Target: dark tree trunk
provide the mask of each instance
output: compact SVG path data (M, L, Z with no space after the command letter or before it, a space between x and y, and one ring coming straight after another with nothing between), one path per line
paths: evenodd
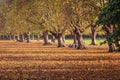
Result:
M29 34L30 36L29 32L27 33L25 33L25 38L27 43L31 42L30 41Z
M115 50L115 46L114 45L110 40L110 36L111 36L113 32L114 26L113 26L109 24L107 24L106 26L105 24L105 29L107 38L109 50L109 52L113 52Z
M77 40L75 30L73 30L73 44L77 44Z
M63 47L65 47L65 43L64 45L63 42L62 37L63 33L57 33L50 31L50 32L54 37L55 35L55 37L58 41L57 40L58 44L58 48Z
M44 45L49 45L48 38L48 31L47 31L43 33L44 43Z
M77 49L85 49L85 47L83 43L83 41L82 34L77 33L76 36L78 42L78 46Z
M61 37L58 33L58 47L63 47L62 42L62 35Z
M92 35L91 36L92 40L91 41L91 45L96 45L96 34L95 29L95 25L91 25L91 29Z
M58 33L57 37L58 41L58 48L63 47L65 47L64 43L63 45L62 34Z

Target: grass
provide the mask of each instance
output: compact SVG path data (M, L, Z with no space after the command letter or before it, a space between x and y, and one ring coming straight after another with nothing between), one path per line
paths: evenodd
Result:
M86 38L82 40L87 44L90 44L91 43L91 39L90 38ZM96 39L96 44L100 44L100 43L105 41L105 39ZM73 40L71 39L66 39L66 43L73 43Z
M2 41L1 43L0 41L0 80L120 80L120 55L119 53L115 53L111 54L107 52L108 50L106 46L99 47L99 45L95 45L95 48L91 47L88 47L88 48L84 50L80 50L72 49L67 47L63 48L59 48L55 47L58 46L55 44L47 46L43 46L43 43L33 42L35 43L28 43L22 42L24 43L14 42L7 42Z

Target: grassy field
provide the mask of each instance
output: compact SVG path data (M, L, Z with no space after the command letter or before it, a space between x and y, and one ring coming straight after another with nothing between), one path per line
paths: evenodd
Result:
M91 39L90 38L86 38L82 40L85 42L83 43L90 44L91 44ZM96 44L100 44L100 43L105 41L105 39L96 39ZM66 42L69 43L73 43L73 40L71 39L66 39Z
M41 43L35 42L37 43L26 43L2 41L0 41L0 80L120 80L120 54L118 53L112 53L112 54L107 52L108 50L106 46L101 46L97 45L90 47L91 46L87 46L87 49L83 50L78 50L65 47L66 48L58 48L57 49L56 44L47 46L43 46L43 44Z

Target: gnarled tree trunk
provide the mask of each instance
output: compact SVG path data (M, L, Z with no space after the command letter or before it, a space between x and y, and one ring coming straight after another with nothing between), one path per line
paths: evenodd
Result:
M76 37L77 39L78 45L77 49L85 49L85 47L83 41L82 34L76 33Z

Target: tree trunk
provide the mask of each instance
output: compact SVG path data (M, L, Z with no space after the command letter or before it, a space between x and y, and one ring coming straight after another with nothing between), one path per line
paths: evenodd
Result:
M48 45L49 44L48 39L48 32L47 31L43 33L44 45Z
M62 35L60 34L59 33L57 37L58 39L58 49L60 47L64 47L62 41Z
M107 24L106 26L105 24L105 29L107 38L109 50L109 52L113 52L115 50L115 46L114 45L110 40L110 36L112 35L114 26L113 26L109 24Z
M92 40L91 41L91 45L96 45L96 37L95 26L93 25L91 25L91 29L92 35L91 36Z
M85 47L83 43L83 41L82 34L77 33L76 36L78 42L78 46L77 49L85 49Z
M73 44L77 44L77 40L75 31L73 29L73 41L74 39Z
M112 43L108 44L109 48L109 52L113 52L115 49L115 48L114 44L110 44Z

